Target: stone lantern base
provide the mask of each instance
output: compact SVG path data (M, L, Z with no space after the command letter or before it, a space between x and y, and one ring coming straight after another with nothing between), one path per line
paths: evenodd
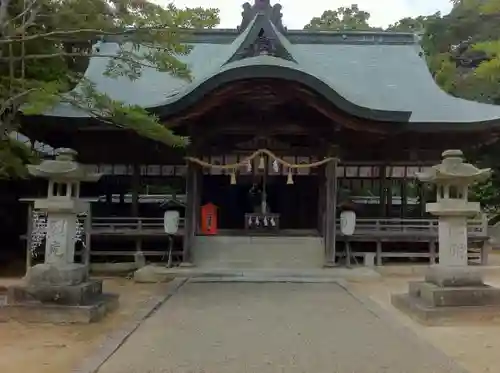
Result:
M412 316L421 323L429 325L440 325L457 322L470 322L488 320L500 318L500 289L489 286L483 282L480 270L469 267L450 267L438 265L430 267L423 282L409 282L409 293L393 295L391 299L393 305L400 310Z
M114 294L103 294L102 289L102 280L89 280L87 268L80 264L68 264L64 266L45 264L41 264L31 267L26 276L24 285L12 286L8 288L6 304L0 307L0 320L16 320L26 322L33 322L63 324L72 323L88 323L98 321L109 312L117 308L118 304L118 296Z

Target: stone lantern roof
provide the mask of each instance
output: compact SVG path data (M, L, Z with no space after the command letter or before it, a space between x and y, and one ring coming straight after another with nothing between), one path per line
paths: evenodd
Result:
M445 184L468 185L478 182L487 180L491 175L491 169L480 169L469 163L464 163L464 156L462 150L447 150L442 153L443 159L441 163L433 166L425 172L415 174L420 181L436 184Z
M60 148L56 150L56 158L53 160L44 160L38 165L28 165L27 167L30 175L43 178L70 181L95 182L99 180L101 174L90 172L81 165L75 160L77 153L75 150L66 148Z

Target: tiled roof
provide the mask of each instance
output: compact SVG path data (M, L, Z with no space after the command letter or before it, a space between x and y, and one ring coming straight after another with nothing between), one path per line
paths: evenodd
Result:
M111 78L103 75L110 59L106 57L92 57L85 77L94 82L97 89L113 99L143 107L167 116L172 114L223 84L240 79L264 77L295 80L315 90L343 110L351 114L369 119L399 122L408 129L429 131L446 128L451 130L470 129L469 125L489 127L500 123L500 106L483 104L452 97L440 89L434 81L428 69L421 49L414 35L405 33L289 31L284 34L280 33L265 14L258 14L241 34L236 30L207 30L197 32L190 42L193 48L190 54L178 58L189 66L194 80L189 82L152 68L144 68L139 79L131 80L126 77ZM246 55L242 52L251 48L262 31L271 39L280 53L264 55ZM89 115L85 111L61 103L45 115L64 117L84 117ZM119 45L116 41L100 42L98 54L113 55L121 48L131 48L126 42ZM142 48L139 53L148 52L147 48Z

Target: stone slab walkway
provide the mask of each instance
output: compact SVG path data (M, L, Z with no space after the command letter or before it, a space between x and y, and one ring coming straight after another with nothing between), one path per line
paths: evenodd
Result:
M465 373L443 354L419 339L411 332L397 325L371 303L365 303L336 283L187 283L151 317L145 321L123 345L100 369L99 373L272 373L279 372L296 373Z

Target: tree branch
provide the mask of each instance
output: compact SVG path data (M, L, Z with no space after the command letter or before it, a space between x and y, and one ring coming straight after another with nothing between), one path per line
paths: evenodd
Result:
M56 58L61 57L95 57L112 58L116 60L121 60L127 62L129 62L145 67L156 69L157 67L153 65L141 62L133 58L112 54L104 54L82 53L75 53L57 52L59 53L45 54L37 54L27 55L23 57L19 56L13 57L12 58L6 57L0 57L0 61L9 61L11 60L18 61L22 59L27 60L39 60Z
M13 23L17 20L22 18L25 14L26 16L34 6L36 4L37 0L32 0L28 6L20 13L9 20L8 23Z
M146 133L140 133L139 129L132 126L121 123L112 119L114 115L113 110L109 108L95 109L80 102L76 99L71 99L67 97L61 97L61 102L70 104L86 112L93 117L104 123L130 131L138 132L142 136L147 137L153 140L162 142L170 146L185 146L189 144L189 138L177 135L165 126L154 120L151 122L149 128L147 122L142 123L143 130L151 130L151 125L156 128L152 129L155 133L154 137Z
M26 32L27 29L34 24L37 17L38 12L39 8L34 8L34 4L35 5L37 0L33 0L30 5L25 10L12 20L12 23L16 18L21 17L22 17L29 12L29 17L23 22L21 26L13 30L14 35L20 35ZM25 37L23 37L23 42L25 39Z
M75 35L82 34L92 34L93 37L106 36L115 36L143 32L150 32L155 31L172 33L173 32L187 32L194 31L191 29L175 28L171 28L171 27L167 29L159 27L153 28L141 28L130 30L122 29L118 29L115 31L105 31L97 29L88 29L66 30L61 30L44 33L30 35L25 37L23 41L31 41L39 39L43 39L52 37L61 36ZM0 40L0 45L5 44L9 44L19 42L19 38L10 37L6 37Z
M16 102L21 100L25 97L37 90L35 88L31 88L31 89L26 90L8 98L7 100L3 101L1 105L0 106L0 118L4 114L9 107L11 107L16 106Z
M0 33L6 25L7 23L8 12L8 8L10 4L10 0L1 0L0 3Z

